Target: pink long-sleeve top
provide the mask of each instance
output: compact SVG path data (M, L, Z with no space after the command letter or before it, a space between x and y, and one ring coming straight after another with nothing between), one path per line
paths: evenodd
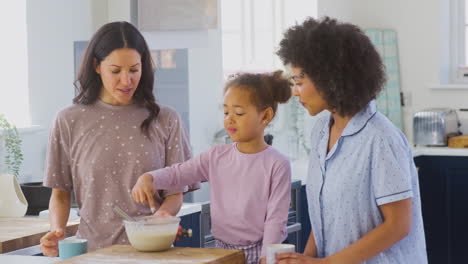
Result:
M156 189L173 188L177 186L182 186L201 181L210 181L210 192L212 233L215 238L233 245L249 245L262 241L262 256L265 256L265 249L267 245L282 242L287 236L286 228L288 212L290 203L290 191L291 173L290 160L271 146L260 152L252 154L241 153L234 144L214 146L209 150L185 162L151 172Z

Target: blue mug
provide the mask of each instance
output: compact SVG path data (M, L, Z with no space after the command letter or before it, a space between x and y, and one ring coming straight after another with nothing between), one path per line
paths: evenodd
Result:
M87 240L85 239L71 238L59 241L58 247L59 249L59 258L63 260L66 259L83 254L87 252Z

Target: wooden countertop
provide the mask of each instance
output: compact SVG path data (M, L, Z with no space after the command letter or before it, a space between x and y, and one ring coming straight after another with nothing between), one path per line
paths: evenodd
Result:
M4 253L40 244L40 238L49 231L50 227L49 220L44 218L30 217L22 217L18 218L0 218L0 253ZM78 220L70 220L67 224L66 233L66 237L75 235L77 231L79 222Z
M162 252L139 252L129 245L116 245L101 249L75 257L58 262L56 263L69 264L82 264L87 263L102 264L106 263L123 264L145 264L149 263L166 264L185 264L189 263L196 264L244 264L245 262L244 253L239 250L229 250L209 248L190 248L174 247Z

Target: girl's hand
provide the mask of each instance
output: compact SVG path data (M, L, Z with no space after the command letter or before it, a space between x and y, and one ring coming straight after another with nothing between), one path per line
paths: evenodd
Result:
M260 259L259 264L266 264L266 257L264 257Z
M57 230L48 232L48 233L43 236L40 240L40 248L42 252L45 256L52 257L57 257L58 255L58 241L64 239L64 233L62 229L58 228Z
M322 259L310 257L302 254L294 253L284 253L280 254L276 254L276 260L277 260L276 264L330 264L327 259Z
M144 174L138 178L137 182L133 188L132 191L132 197L135 202L145 205L149 205L153 214L156 210L156 208L154 203L154 199L155 189L153 185L153 179L151 175L149 174Z

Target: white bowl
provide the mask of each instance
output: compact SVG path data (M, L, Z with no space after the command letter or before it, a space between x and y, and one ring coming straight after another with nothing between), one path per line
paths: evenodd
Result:
M161 251L169 249L172 245L176 237L180 221L180 217L166 216L147 216L143 217L136 217L136 221L128 221L124 220L125 229L131 245L136 249L140 251Z

